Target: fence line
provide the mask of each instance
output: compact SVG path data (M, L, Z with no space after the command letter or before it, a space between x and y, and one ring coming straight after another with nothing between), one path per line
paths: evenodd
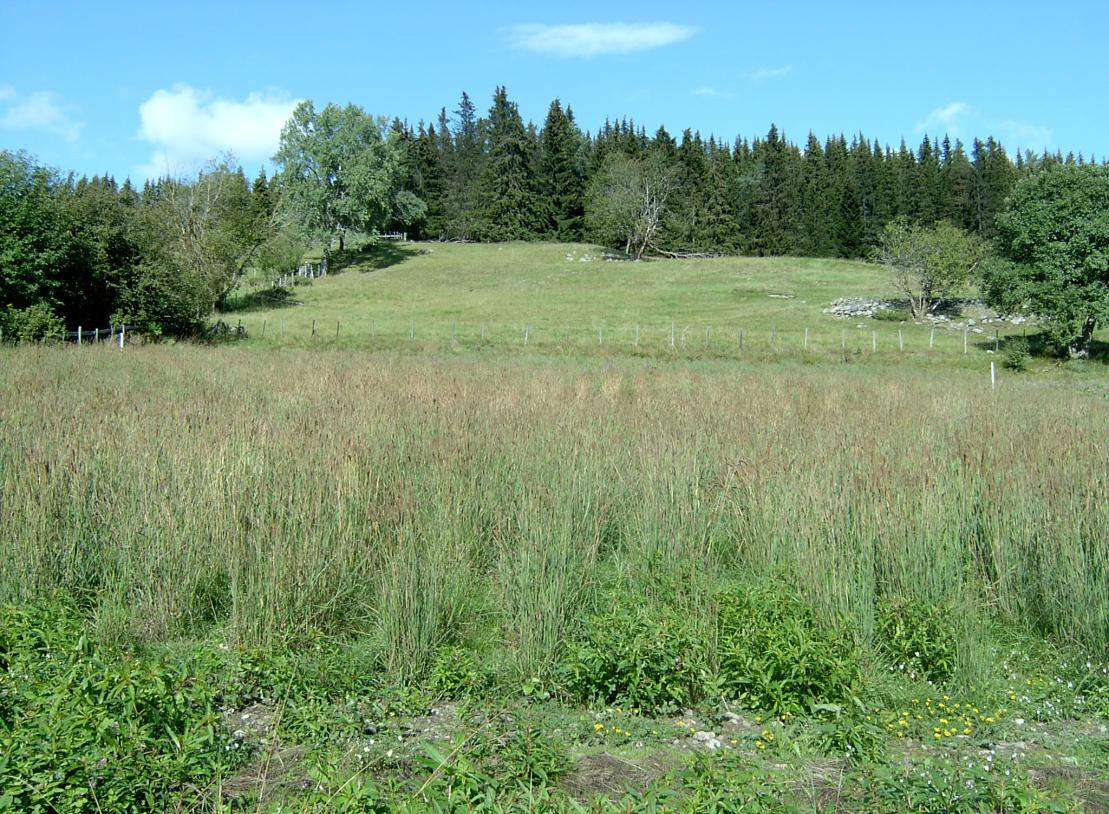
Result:
M416 319L396 320L391 331L377 318L335 323L334 335L319 328L315 319L306 322L304 332L312 342L346 337L347 341L383 344L407 341L433 344L440 341L456 348L471 343L483 345L538 347L555 343L576 347L594 346L640 354L669 349L679 356L703 352L726 358L768 350L773 353L832 354L838 350L841 356L887 353L910 354L956 354L958 338L962 334L963 355L973 349L969 340L972 331L980 337L974 349L992 355L1000 352L1000 334L994 329L992 337L979 327L937 332L936 326L897 327L896 341L889 332L880 338L878 329L870 329L870 343L865 342L865 332L840 328L837 344L831 325L824 331L806 326L783 332L775 325L770 326L762 344L758 331L732 325L721 330L717 323L681 324L675 320L654 326L642 323L618 325L602 322L540 326L528 322L513 325L481 323L468 326L457 321L420 323ZM85 329L82 325L54 339L77 345L117 344L122 349L129 338L126 325L111 325L104 328ZM276 331L267 330L268 320L264 317L249 330L241 318L227 333L240 337L252 336L278 344L297 340L299 332L279 318ZM950 341L943 341L946 334L951 333Z
M973 350L1000 353L1000 335L995 331L992 336L979 329L973 332L980 337L976 343L970 343L971 330L939 330L933 326L897 327L896 333L870 328L855 330L843 328L802 326L784 331L775 324L764 330L716 323L683 324L675 320L664 324L599 322L542 326L529 322L492 324L486 322L464 323L457 320L422 321L410 318L385 320L370 316L360 320L336 321L333 338L344 337L348 343L380 344L401 341L464 346L467 342L540 347L546 342L650 352L668 347L679 352L710 351L724 356L746 351L768 350L775 353L904 354L956 354L961 333L964 355ZM267 318L261 318L251 326L240 327L240 331L275 342L305 337L317 340L330 336L314 319L305 319L302 328L287 327L284 319L279 320L278 331L267 330Z

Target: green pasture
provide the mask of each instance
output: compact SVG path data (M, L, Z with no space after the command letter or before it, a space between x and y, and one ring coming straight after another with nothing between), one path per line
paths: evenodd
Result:
M827 259L726 257L632 262L605 258L612 253L586 244L469 244L397 242L350 255L332 265L338 272L293 288L292 305L250 307L260 289L248 289L224 320L245 326L252 342L269 347L387 348L461 352L469 350L688 358L711 357L759 359L774 354L809 356L812 361L850 357L893 363L932 364L935 360L981 370L988 351L1003 348L1006 337L1030 332L1003 322L980 325L981 333L963 331L908 322L839 318L823 313L837 297L896 298L887 269L864 262ZM989 313L973 307L952 321L981 320Z

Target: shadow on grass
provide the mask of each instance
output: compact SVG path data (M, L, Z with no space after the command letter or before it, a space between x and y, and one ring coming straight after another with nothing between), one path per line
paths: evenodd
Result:
M1067 361L1067 353L1048 338L1045 333L1037 332L1024 335L1009 335L998 338L997 351L1004 357L1020 357L1022 349L1030 358L1058 361ZM1109 342L1094 339L1091 344L1088 361L1102 364L1109 365ZM975 346L983 350L991 350L995 348L995 342L992 336L984 340L980 337Z
M271 289L258 289L229 297L221 309L221 313L238 313L262 310L267 310L288 307L298 304L293 298L293 292L291 288L278 287Z
M369 245L355 250L349 249L331 254L330 273L339 273L353 266L364 272L382 270L402 263L420 253L418 249L408 244L397 243L392 241L382 241L375 245Z

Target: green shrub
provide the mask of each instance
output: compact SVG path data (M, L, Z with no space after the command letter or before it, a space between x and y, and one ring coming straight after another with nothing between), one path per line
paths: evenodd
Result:
M0 608L0 810L144 812L169 809L176 792L188 786L206 785L240 761L241 753L227 735L215 706L215 690L198 675L208 671L186 661L122 658L98 651L83 634L82 622L65 605L56 603L27 607Z
M807 712L813 703L833 703L847 701L859 676L858 656L853 637L846 627L821 623L812 610L781 584L733 590L718 595L717 648L720 685L730 699L749 707L767 709L777 715Z
M882 649L890 659L895 669L913 679L945 683L954 675L957 663L957 633L952 623L953 609L947 606L927 603L914 599L895 596L882 599L877 606L877 629Z
M909 310L904 308L887 308L878 309L873 315L873 319L881 321L900 322L904 322L911 319L911 314Z
M1031 358L1029 343L1023 338L1013 338L1007 341L1003 354L1002 363L1005 368L1017 372L1028 370Z
M34 341L46 338L64 338L65 326L61 318L57 316L49 306L42 302L22 309L16 309L10 306L6 310L0 317L0 325L3 329L3 338L21 341Z
M959 759L945 756L927 757L907 763L874 764L869 772L852 780L865 810L879 814L899 814L906 811L924 814L977 814L981 812L1003 812L1007 814L1033 814L1041 812L1061 812L1069 810L1063 803L1051 800L1034 786L1026 771L1011 759L995 759L991 753L985 758L977 754Z
M488 679L470 650L456 646L449 646L438 649L431 671L430 686L432 691L445 698L461 698L477 694L488 685Z
M854 761L871 760L881 755L886 745L885 734L880 725L856 699L848 704L814 704L811 709L812 718L805 736L817 751L827 755L842 755Z
M696 702L701 695L703 673L698 655L701 651L686 621L675 610L617 606L611 610L591 618L582 637L570 645L559 673L566 688L583 702L599 702L637 709L648 715L665 714Z

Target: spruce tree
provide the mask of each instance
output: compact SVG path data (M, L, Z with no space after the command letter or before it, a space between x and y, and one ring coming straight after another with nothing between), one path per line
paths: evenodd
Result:
M991 135L985 142L975 140L973 150L974 187L973 196L975 215L975 228L981 236L988 239L996 235L996 218L1002 210L1016 180L1015 171L1003 148ZM1060 158L1056 157L1053 161L1044 163L1062 163Z
M801 216L799 223L799 233L794 241L800 253L809 256L826 256L833 253L832 239L833 217L832 185L824 150L815 134L810 132L802 159Z
M585 182L581 153L582 133L576 128L570 108L564 111L559 100L555 99L550 105L540 138L539 185L545 215L542 230L544 236L552 240L569 241L582 240Z
M488 121L489 152L480 188L479 209L481 225L480 234L485 239L498 241L534 238L541 228L537 207L537 179L533 161L535 150L522 121L516 104L509 100L505 88L501 86L496 89Z
M795 223L798 213L797 198L800 158L799 153L780 135L776 126L772 125L765 141L755 144L755 153L761 171L754 192L752 205L753 231L753 246L759 255L782 255L790 253L793 248L792 238L796 231Z

